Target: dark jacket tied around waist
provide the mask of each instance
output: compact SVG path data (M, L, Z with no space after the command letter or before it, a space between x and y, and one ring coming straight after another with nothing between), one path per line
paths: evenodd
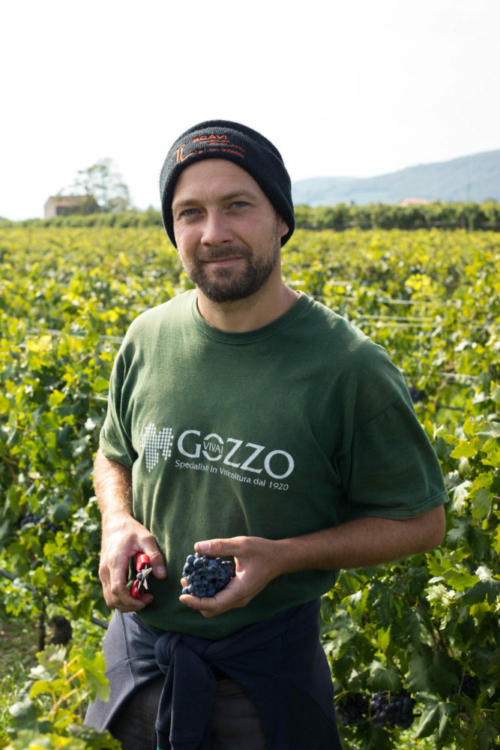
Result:
M115 613L104 641L104 650L112 695L108 703L97 700L90 705L85 722L99 729L112 728L113 720L126 702L140 687L164 673L165 682L160 701L156 725L158 747L162 750L210 750L209 727L216 686L213 669L221 671L244 687L259 713L269 750L341 750L335 720L332 682L329 667L319 640L319 611L320 601L317 599L277 614L266 620L247 627L226 638L216 641L177 633L157 631L145 625L135 613Z

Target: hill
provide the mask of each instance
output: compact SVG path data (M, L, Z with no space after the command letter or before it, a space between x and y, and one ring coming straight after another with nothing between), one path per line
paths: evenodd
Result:
M378 203L395 204L407 197L449 202L466 201L482 202L488 199L500 200L500 149L457 158L449 161L413 166L391 173L370 178L324 177L301 180L293 183L293 198L296 205L305 204L313 206L323 206L354 202L358 204Z

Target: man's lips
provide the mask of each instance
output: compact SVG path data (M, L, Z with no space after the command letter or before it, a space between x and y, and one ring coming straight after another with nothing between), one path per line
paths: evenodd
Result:
M202 262L206 265L213 267L229 267L236 264L240 261L243 260L242 256L230 256L230 257L207 259Z

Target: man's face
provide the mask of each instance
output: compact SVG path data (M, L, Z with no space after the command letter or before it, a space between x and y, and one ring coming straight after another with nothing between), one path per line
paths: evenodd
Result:
M224 159L207 159L184 169L176 184L172 206L175 237L180 257L187 274L206 297L214 302L226 302L247 298L262 288L273 272L280 274L280 260L281 239L288 231L287 225L278 215L267 197L250 174L232 162Z

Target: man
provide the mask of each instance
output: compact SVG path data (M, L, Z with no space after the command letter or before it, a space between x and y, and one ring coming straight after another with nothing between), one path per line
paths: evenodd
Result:
M104 643L112 691L110 706L97 703L90 708L86 722L111 729L129 747L137 747L137 737L146 732L148 747L154 737L150 726L158 710L156 729L160 748L280 748L340 748L335 723L329 671L318 641L318 598L334 585L339 569L373 565L435 548L443 539L445 492L439 465L417 419L401 375L382 349L333 312L287 287L281 279L280 250L295 230L290 180L278 150L259 133L237 123L210 120L186 131L173 145L163 167L160 183L164 224L196 289L141 315L130 327L112 370L108 411L95 468L96 491L102 513L103 541L100 574L107 604L117 610ZM237 574L223 591L210 599L181 594L180 579L185 557L194 551L211 556L234 556ZM149 555L153 569L152 591L136 601L125 586L129 560L141 551ZM238 695L238 709L223 693L228 689ZM148 712L143 727L137 717L142 710Z

